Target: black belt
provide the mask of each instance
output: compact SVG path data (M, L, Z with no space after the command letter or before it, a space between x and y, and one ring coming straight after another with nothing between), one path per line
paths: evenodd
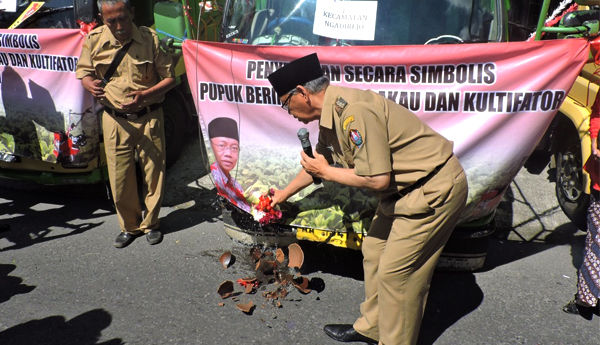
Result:
M155 103L140 110L136 112L121 112L108 107L107 106L106 111L110 113L114 116L123 118L129 120L135 120L140 117L159 109L162 106L158 103Z

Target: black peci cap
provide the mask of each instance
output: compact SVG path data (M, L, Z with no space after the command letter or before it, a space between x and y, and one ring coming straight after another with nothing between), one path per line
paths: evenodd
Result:
M220 117L212 120L208 125L208 134L210 139L217 137L224 137L234 139L239 141L237 122L233 119L224 117Z
M313 53L290 62L269 75L268 80L274 88L278 96L281 97L293 90L298 85L302 85L308 82L319 78L323 76L320 63L316 53Z

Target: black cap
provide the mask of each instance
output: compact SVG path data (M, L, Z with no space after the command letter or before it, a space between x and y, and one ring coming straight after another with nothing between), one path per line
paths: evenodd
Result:
M278 96L281 97L293 90L299 85L303 85L308 82L319 78L323 76L320 63L316 53L313 53L290 62L269 75L268 80L274 88Z
M217 137L224 137L234 139L239 141L239 137L238 133L237 122L233 119L224 117L220 117L212 120L208 125L208 134L210 139Z

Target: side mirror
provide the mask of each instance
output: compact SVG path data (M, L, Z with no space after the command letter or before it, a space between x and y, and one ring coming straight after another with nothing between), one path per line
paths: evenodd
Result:
M159 2L155 4L154 11L155 30L157 31L158 35L161 40L168 37L181 42L186 38L186 29L184 12L182 4L177 2Z
M75 0L74 3L75 18L87 24L89 24L93 22L95 18L94 14L98 12L97 9L95 11L95 0Z
M561 20L558 27L567 28L580 27L582 26L586 28L586 32L583 32L574 34L572 33L568 35L559 35L559 38L565 38L580 37L585 36L594 37L599 34L599 26L600 10L585 10L581 11L574 11L566 14Z

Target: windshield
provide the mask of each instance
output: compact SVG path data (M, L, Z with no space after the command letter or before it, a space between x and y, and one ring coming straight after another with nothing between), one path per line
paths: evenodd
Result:
M80 28L76 22L74 16L74 9L73 0L45 0L42 7L35 13L21 24L18 28ZM0 12L0 28L4 29L7 28L17 20L21 14L27 10L32 2L31 0L17 0L17 12Z
M348 1L314 0L229 0L226 5L222 29L222 40L230 43L275 45L410 45L500 41L505 39L500 25L502 21L500 8L503 0L430 0L408 1L389 0L377 1L363 1L353 4ZM340 38L340 30L330 32L318 31L320 35L315 34L316 22L342 16L322 9L349 5L359 5L355 17L360 16L360 6L364 7L365 13L372 9L371 25L365 25L365 31L372 30L370 37L351 38L347 37Z

